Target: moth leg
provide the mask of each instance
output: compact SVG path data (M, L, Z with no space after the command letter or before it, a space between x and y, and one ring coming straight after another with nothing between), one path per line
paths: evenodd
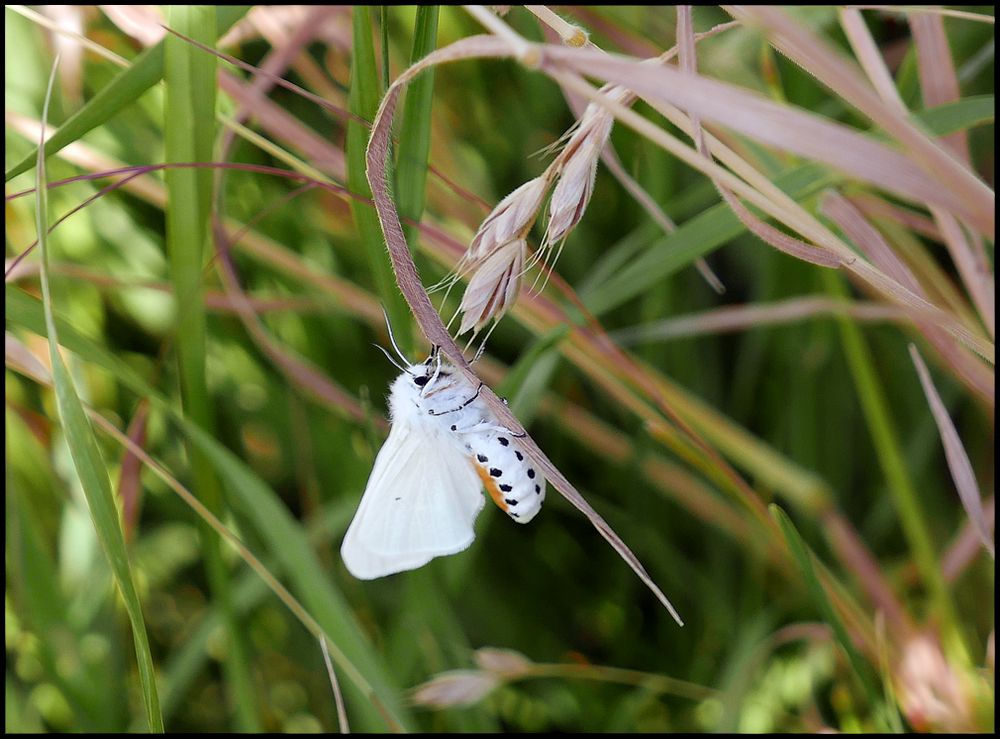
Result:
M477 399L485 383L480 382L475 393L456 408L450 409L446 411L436 412L432 409L428 409L428 415L439 416L444 415L462 410Z
M525 438L526 432L516 433L507 427L500 425L491 423L485 420L480 420L479 422L471 426L463 428L452 427L450 431L461 434L473 434L485 431L491 431L508 435L514 438Z
M456 408L438 412L433 409L428 409L428 415L440 416L459 411L464 409L478 398L485 383L480 382L475 393ZM492 424L478 428L477 426L477 430L492 430L508 434L514 438L524 438L527 436L526 432L515 433L510 429L506 427ZM453 432L458 429L452 428ZM503 399L505 404L507 399Z
M450 431L460 434L474 434L486 431L493 431L504 432L508 431L504 427L494 424L482 419L471 426L462 427L452 426Z
M425 396L429 388L430 388L434 385L441 375L442 363L441 356L438 352L438 347L435 345L430 357L426 360L425 364L429 364L433 357L436 361L436 366L433 374L420 391L420 396Z

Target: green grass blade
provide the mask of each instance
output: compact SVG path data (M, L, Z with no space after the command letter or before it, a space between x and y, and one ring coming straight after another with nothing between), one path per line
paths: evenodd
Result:
M40 274L43 297L42 304L47 334L57 408L71 456L83 489L99 541L109 562L131 624L148 727L151 731L163 733L163 725L156 685L156 678L140 601L135 586L123 531L106 464L69 372L60 355L48 271L48 207L44 147L37 148L36 181L36 210L38 246L41 255ZM56 69L54 64L43 109L42 122L46 121Z
M185 411L198 425L212 429L204 374L206 333L202 291L204 256L212 182L211 170L172 168L165 173L168 197L166 213L166 236L171 278L177 303L177 350L180 366L180 384ZM166 136L165 155L168 162L211 162L214 139L215 59L175 36L165 38L165 63L166 99L164 128ZM205 9L192 6L173 6L170 10L170 24L177 30L207 44L215 43L214 19ZM219 500L208 498L209 507L217 511ZM213 491L207 483L199 492L204 496Z
M148 49L136 58L133 63L61 125L45 143L45 156L50 156L108 120L122 108L134 101L162 78L163 64L163 44L160 43ZM5 177L7 181L31 168L37 157L37 148L5 172Z
M413 346L410 312L396 284L381 228L373 206L369 203L352 199L350 206L358 234L368 258L378 294L386 310L398 343L404 351L412 350ZM381 85L377 68L372 33L371 13L369 6L354 6L352 10L353 42L351 53L351 69L348 102L350 112L366 121L373 121L380 101ZM351 191L364 198L372 197L366 174L365 154L371 128L351 118L347 126L347 181Z
M995 121L995 97L991 95L979 95L936 106L913 115L921 123L935 136L943 136L993 122Z
M45 156L50 156L110 119L123 108L134 103L136 99L163 78L164 62L164 40L137 56L133 63L61 125L45 143ZM222 34L245 14L250 6L215 6L217 30ZM30 169L37 156L37 151L33 151L5 172L6 181Z
M193 423L212 434L215 426L206 378L206 322L202 285L213 180L212 170L175 168L165 171L168 198L166 212L167 249L177 309L176 337L182 405L185 414ZM168 162L208 162L214 159L217 58L179 37L169 33L165 38L164 71L166 102L164 111L165 157ZM222 557L219 535L201 519L197 519L210 590L226 617L228 643L223 664L230 707L235 712L236 726L242 731L259 731L261 727L247 655L248 647L231 602L229 574ZM216 42L216 12L209 6L170 6L169 25L180 33L210 47ZM224 505L220 486L211 463L198 448L188 444L194 492L212 513L222 518Z
M661 236L663 232L658 225L648 222L635 228L612 244L597 257L584 277L576 285L578 295L586 296L599 289L602 284L622 269L634 258L650 247L653 241Z
M836 319L839 326L845 355L857 389L857 393L887 486L899 516L901 527L921 578L941 622L948 646L956 649L967 658L968 653L964 647L953 602L942 574L940 563L934 549L929 524L908 469L886 396L875 369L873 358L858 326L848 317L840 316ZM823 274L824 283L828 292L836 298L847 299L848 293L841 276L829 270L829 275Z
M139 395L155 392L135 370L58 316L54 316L55 325L60 345L72 351L84 360L95 364L110 372L121 382ZM5 291L5 317L12 325L22 327L44 337L49 336L42 304L39 300L18 288L8 287Z
M799 534L787 514L777 504L771 504L769 508L771 515L778 523L796 563L806 582L809 591L824 620L832 629L837 641L845 652L852 667L873 706L877 706L881 702L882 693L872 676L870 667L856 650L844 625L821 583L813 560L814 556Z
M418 223L424 210L431 134L431 112L433 99L434 71L431 67L407 85L399 130L396 171L396 189L399 212L407 239L412 242L417 233L416 227L405 223L408 218ZM410 62L415 63L436 48L439 7L435 5L422 5L417 7L414 28L414 39Z
M380 94L384 95L388 89L389 85L390 64L389 51L389 27L388 12L390 6L379 5L379 20L381 63L381 71L382 69Z
M658 240L644 253L637 257L614 275L582 297L589 310L598 316L641 294L670 275L742 234L747 230L724 202L708 209L686 222L670 235ZM832 183L832 173L815 164L805 164L776 177L775 184L792 198L800 201Z

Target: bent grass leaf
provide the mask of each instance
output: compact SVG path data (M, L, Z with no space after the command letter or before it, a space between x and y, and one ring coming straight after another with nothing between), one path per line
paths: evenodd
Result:
M444 325L422 284L404 235L396 206L389 191L386 169L390 145L391 124L402 88L427 65L474 56L490 56L505 51L505 42L498 39L471 37L457 42L430 55L404 72L391 86L383 99L372 127L372 133L366 153L366 173L373 195L376 210L389 252L399 288L427 339L441 348L442 352L469 381L482 387L482 398L501 423L521 437L524 450L550 484L586 517L658 599L680 626L684 623L673 606L632 551L596 510L590 505L533 440L510 410L490 388L482 383Z
M783 510L774 503L768 506L772 517L776 520L811 595L824 620L833 630L837 640L844 651L855 673L865 690L873 706L879 703L881 693L870 673L870 668L857 651L848 633L845 625L838 614L820 581L819 576L813 561L814 556L800 536L791 520Z
M44 138L37 150L35 201L38 243L41 256L40 271L44 320L47 330L52 376L58 413L73 462L81 483L98 538L108 560L131 624L141 687L149 730L162 733L164 728L158 700L155 672L140 601L136 589L121 522L106 465L70 374L59 351L57 331L53 311L48 262L48 207ZM41 120L46 122L58 61L58 57L52 68Z

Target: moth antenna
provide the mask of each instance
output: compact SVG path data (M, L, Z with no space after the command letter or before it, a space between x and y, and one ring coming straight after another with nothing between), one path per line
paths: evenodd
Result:
M398 357L402 360L403 364L407 365L409 364L405 356L401 351L396 343L389 318L383 305L382 310L385 320L391 344ZM393 365L400 366L393 361ZM385 352L384 348L380 347L379 348Z
M373 345L381 351L387 358L393 366L402 371L412 376L413 374L407 367L401 366L387 350L379 344L373 343Z
M460 274L456 274L451 278L450 278L446 284L445 292L442 298L441 303L442 307L447 300L453 287L459 282L460 278Z
M481 343L474 356L472 360L470 361L470 365L475 364L481 357L484 352L485 348L485 342Z
M470 347L474 341L478 332L475 328L470 336L462 350L463 355L467 353Z
M494 321L492 326L488 330L483 338L477 351L470 363L473 364L481 358L485 351L487 341L499 323L499 321Z
M455 320L459 315L461 311L461 304L456 309L451 318L446 325L446 329L451 330L451 327Z

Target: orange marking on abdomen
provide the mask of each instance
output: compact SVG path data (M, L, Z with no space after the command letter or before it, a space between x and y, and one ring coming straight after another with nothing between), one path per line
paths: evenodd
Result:
M508 507L495 479L490 475L488 470L473 460L474 467L486 490L495 503L502 511L507 512Z

